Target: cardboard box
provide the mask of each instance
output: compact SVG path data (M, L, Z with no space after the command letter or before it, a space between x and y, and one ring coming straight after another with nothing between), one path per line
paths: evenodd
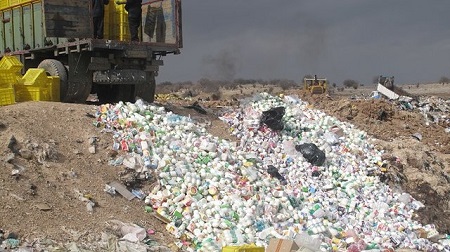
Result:
M266 248L266 252L288 252L297 251L299 248L297 244L292 240L273 238L272 238L269 243L268 247Z

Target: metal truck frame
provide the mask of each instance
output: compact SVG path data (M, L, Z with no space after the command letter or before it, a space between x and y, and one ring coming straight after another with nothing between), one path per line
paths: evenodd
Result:
M90 94L97 94L100 102L134 101L137 96L149 102L153 102L155 93L155 77L158 73L159 67L163 65L162 57L168 54L179 54L182 47L181 0L175 0L143 1L143 24L141 28L140 42L134 42L115 39L92 39L93 29L91 10L91 0L34 0L33 2L42 3L42 33L45 41L39 45L35 40L32 46L26 41L21 42L23 50L14 44L15 50L11 50L5 43L1 53L18 56L24 65L24 72L29 68L44 68L50 76L60 76L61 101L66 102L84 103ZM171 38L165 41L166 34L161 40L151 34L144 34L147 16L153 5L157 8L168 7L161 15L168 23L163 26L169 30ZM40 32L39 24L33 24L32 34ZM2 33L3 42L7 40L8 35L5 28ZM8 36L14 36L13 39L24 35L12 33ZM2 22L18 22L19 19L7 20ZM12 10L21 6L11 6ZM114 4L113 0L109 4ZM20 24L24 23L23 19ZM162 32L166 33L167 29Z

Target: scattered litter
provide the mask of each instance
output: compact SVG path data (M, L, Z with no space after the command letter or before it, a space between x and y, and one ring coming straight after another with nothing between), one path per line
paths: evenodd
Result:
M123 237L119 239L131 242L138 242L142 241L146 238L147 234L146 230L143 228L137 225L133 224L127 224L117 220L113 220L109 222L114 225L121 232L122 236Z
M139 189L134 189L130 192L139 199L142 200L146 197L145 193L141 190Z
M35 204L35 207L38 209L42 211L48 211L52 209L48 204L44 203L37 203L39 204Z
M11 154L7 154L4 159L4 160L6 163L10 163L14 160L15 156L15 154L13 153L9 153Z
M185 108L193 109L199 113L203 114L207 114L207 111L201 107L197 101L195 102L191 105L189 106L185 106Z
M107 184L105 184L105 186L104 191L111 195L115 196L116 194L116 189L113 187Z
M24 201L25 199L24 198L17 195L13 193L9 193L9 197L10 195L11 197L20 201Z
M10 149L12 153L18 154L18 150L17 143L18 145L17 139L13 136L12 135L7 146L8 148L9 149Z
M136 197L136 196L129 191L126 187L119 182L118 181L114 181L110 183L109 182L109 186L114 188L120 194L125 198L128 200L131 200Z
M171 220L163 216L157 212L156 211L153 215L154 217L162 222L167 224L171 222Z
M13 167L14 167L11 172L11 176L15 177L16 179L20 179L19 178L27 169L23 166L16 164L14 164Z
M31 160L33 158L33 154L30 150L26 149L20 149L19 151L19 155L23 158L29 160Z
M418 133L414 133L413 135L412 133L412 137L413 137L419 141L422 141L422 134Z
M87 194L84 194L77 190L74 190L76 195L80 201L86 203L86 209L89 213L93 213L93 209L96 205L96 204L93 200L91 195Z
M95 145L98 141L98 137L90 137L88 141L89 145Z
M90 201L89 200L86 204L86 208L89 213L93 213L94 210L93 209L96 204L94 202Z
M136 165L136 158L134 156L130 156L132 157L125 158L122 163L125 166L129 169L135 169Z
M96 153L96 147L94 146L90 146L88 149L89 153L94 154Z

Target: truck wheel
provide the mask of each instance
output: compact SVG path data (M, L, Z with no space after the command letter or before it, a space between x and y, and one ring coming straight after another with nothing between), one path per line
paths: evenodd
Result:
M97 95L100 103L115 103L120 101L127 102L134 102L134 85L97 85Z
M44 59L38 66L38 68L42 68L46 71L48 75L53 76L58 76L60 79L60 97L61 101L65 102L66 100L66 96L68 88L68 74L66 69L63 64L59 61L54 59Z

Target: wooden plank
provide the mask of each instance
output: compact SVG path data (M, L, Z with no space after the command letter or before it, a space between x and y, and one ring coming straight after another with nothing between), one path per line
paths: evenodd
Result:
M131 200L136 196L129 191L124 185L117 181L112 181L114 182L109 183L109 186L114 187L116 191L124 197L129 200Z
M44 33L46 37L83 38L88 38L92 37L93 32L90 6L91 2L90 0L79 0L75 1L71 0L44 0Z

